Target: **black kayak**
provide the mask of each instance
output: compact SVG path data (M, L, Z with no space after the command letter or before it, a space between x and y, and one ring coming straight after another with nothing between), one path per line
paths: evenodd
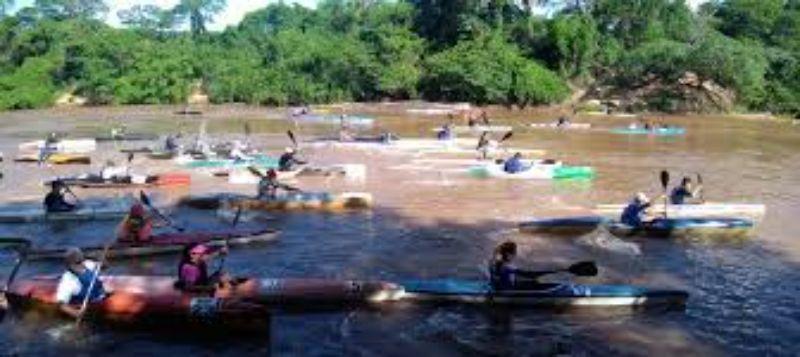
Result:
M746 237L754 227L753 221L739 218L718 218L714 217L702 218L657 218L638 228L599 216L582 216L580 217L572 217L536 220L519 224L519 229L524 232L531 233L572 235L587 234L603 226L611 233L620 237L627 237L638 236L664 238L679 237L707 237L740 238Z
M123 133L121 134L113 134L95 137L95 141L152 141L160 139L156 134L136 133Z

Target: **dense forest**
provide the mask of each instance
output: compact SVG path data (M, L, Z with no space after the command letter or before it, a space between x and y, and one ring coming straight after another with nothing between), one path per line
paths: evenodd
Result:
M568 103L584 97L612 100L630 110L688 111L767 111L797 115L800 111L800 0L732 0L707 2L694 12L683 0L401 0L322 0L315 9L278 3L248 14L238 25L216 33L206 28L226 6L225 0L183 0L172 9L140 5L117 14L126 28L110 28L102 19L110 14L102 0L36 0L33 6L9 13L14 0L0 0L0 110L50 107L64 92L84 97L91 105L184 103L192 88L201 87L213 103L240 102L265 105L418 99L437 101L465 101L519 106ZM549 9L546 17L535 9Z

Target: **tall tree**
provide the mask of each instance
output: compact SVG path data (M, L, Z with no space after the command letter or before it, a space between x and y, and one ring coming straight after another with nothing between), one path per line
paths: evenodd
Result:
M207 24L213 23L213 17L222 11L226 6L226 0L181 0L179 4L172 10L174 14L181 17L184 21L188 20L190 29L193 36L197 36L207 32Z
M15 4L15 0L0 0L0 18L4 17L8 12L14 5Z
M44 17L56 19L69 19L82 18L87 19L105 16L109 9L103 0L36 0L35 5L41 12Z
M136 5L128 9L120 10L117 14L122 24L130 27L147 31L160 31L171 29L174 25L174 17L172 13L154 5Z

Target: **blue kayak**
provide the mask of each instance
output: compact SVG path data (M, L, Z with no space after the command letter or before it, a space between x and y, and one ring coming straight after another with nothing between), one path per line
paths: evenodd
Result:
M533 290L494 290L487 282L476 280L437 279L408 281L400 284L404 287L408 299L413 300L439 302L458 302L463 303L552 308L601 307L624 306L632 307L653 306L684 306L688 296L687 292L679 290L659 289L628 285L589 285L569 283L560 284L541 284L541 288Z
M678 136L686 134L686 129L681 127L664 127L662 128L655 128L651 129L639 128L620 128L612 129L611 132L616 134L635 135L643 135L666 136Z
M533 233L575 235L587 234L602 226L606 227L610 233L621 237L640 236L665 238L676 237L722 237L727 238L746 237L755 225L751 220L736 218L658 218L646 223L642 226L637 228L599 216L580 216L574 217L543 219L519 223L519 229L524 232Z

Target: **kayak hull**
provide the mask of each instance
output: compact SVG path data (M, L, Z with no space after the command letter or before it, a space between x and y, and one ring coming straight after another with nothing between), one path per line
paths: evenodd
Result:
M103 220L120 219L126 215L130 207L129 202L116 202L112 204L104 206L79 208L73 211L67 212L47 213L42 206L14 209L16 210L6 210L0 211L0 223L25 223L48 222L71 221L82 221Z
M108 135L95 137L95 140L99 142L110 141L154 141L160 138L156 135L152 134L136 133L126 133L128 134Z
M708 202L710 203L695 204L667 205L667 216L674 218L691 218L714 217L729 217L759 219L763 218L766 212L766 206L761 204L721 203ZM594 213L602 216L615 218L620 216L626 205L624 204L602 204L595 207ZM649 209L656 215L664 215L664 206L656 204Z
M491 163L473 167L469 169L470 175L475 177L484 178L495 178L508 179L531 180L568 179L590 179L594 177L595 173L591 167L581 166L565 166L560 163L548 164L534 162L526 170L515 173L509 173L503 170L503 164Z
M339 211L360 210L372 208L373 200L371 194L367 193L349 193L333 194L303 193L301 194L290 194L279 196L275 199L271 200L248 199L236 199L227 201L223 205L224 208L233 209L262 210L269 211L288 211L311 210L336 212Z
M70 186L75 186L88 189L95 189L112 188L116 189L133 188L146 188L170 186L187 186L191 184L191 175L183 173L168 173L170 174L151 175L146 177L142 176L142 183L132 182L136 180L132 177L120 179L103 179L96 175L87 177L69 178L58 179Z
M684 307L689 294L679 290L655 289L644 287L624 285L545 284L537 290L493 290L485 281L479 281L448 279L413 281L401 283L405 290L406 299L414 301L443 302L498 306L556 309L624 307L646 307L661 306Z
M658 128L654 129L634 128L622 128L612 129L611 132L615 134L632 135L639 135L662 136L680 136L685 134L686 132L685 128Z
M91 157L81 154L56 153L54 154L48 155L44 161L49 164L60 165L78 164L85 165L91 164ZM40 154L26 154L17 156L14 161L17 162L34 163L38 163L40 159Z
M731 239L748 237L755 225L751 220L733 218L659 218L652 221L639 228L635 228L600 216L586 216L535 220L519 224L520 231L528 233L580 235L589 233L599 228L604 227L612 234L619 237L632 237L637 236L655 238L720 238Z
M75 154L84 154L92 152L96 150L97 145L95 139L67 139L63 140L60 140L51 146L56 153ZM45 148L45 140L33 140L35 141L26 142L19 145L18 148L21 151L39 151Z
M182 251L188 244L201 243L214 247L229 246L239 246L271 242L277 239L280 232L272 229L265 229L253 231L208 232L173 233L155 234L148 243L133 243L117 242L109 248L108 258L125 258L177 253ZM34 249L27 253L27 260L33 260L62 259L65 253L65 249ZM105 247L95 246L81 248L86 255L93 258L99 258Z

